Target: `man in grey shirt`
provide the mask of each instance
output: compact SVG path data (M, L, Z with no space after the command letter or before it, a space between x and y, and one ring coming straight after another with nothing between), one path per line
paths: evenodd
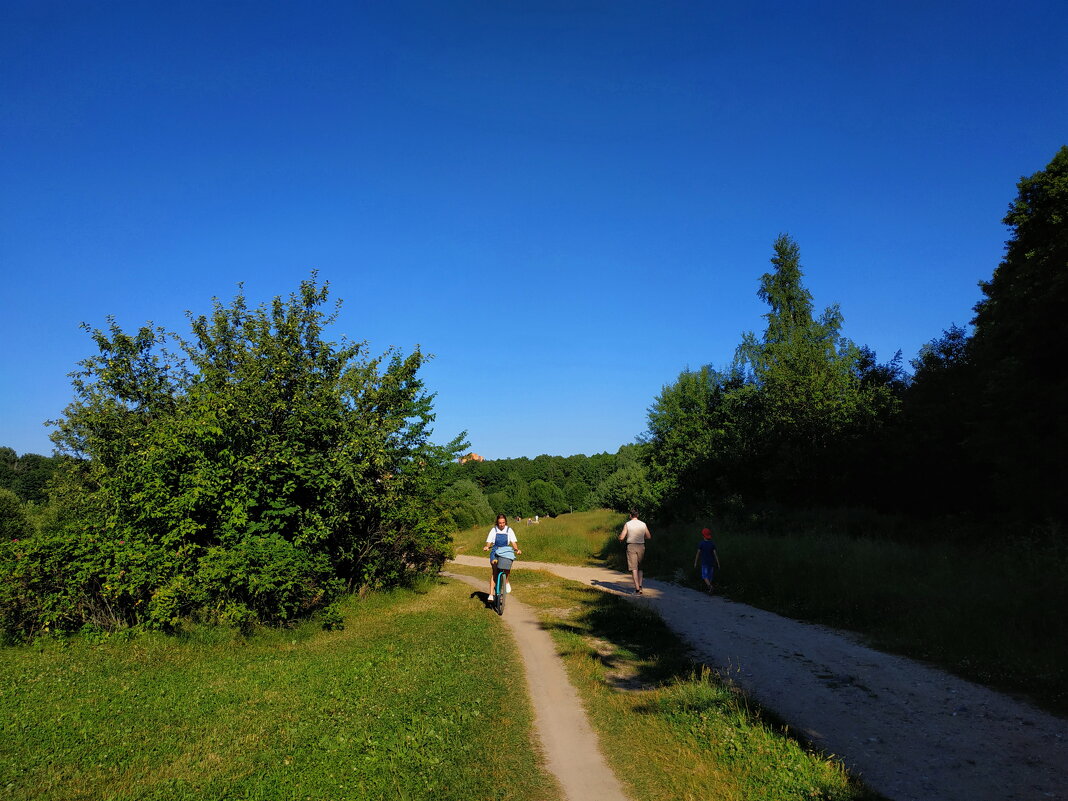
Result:
M626 542L627 562L633 581L635 594L642 594L642 582L643 574L640 566L644 556L646 541L652 538L648 525L638 519L638 510L630 509L630 520L625 523L619 537L620 542Z

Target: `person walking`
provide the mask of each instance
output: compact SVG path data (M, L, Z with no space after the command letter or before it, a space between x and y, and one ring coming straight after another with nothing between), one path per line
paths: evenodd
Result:
M706 585L707 592L712 595L714 591L713 581L715 573L720 567L717 549L712 539L712 534L709 528L704 528L701 533L702 539L698 544L693 567L697 568L700 562L700 574Z
M645 543L651 539L651 533L646 523L638 519L638 512L634 509L630 509L630 519L624 525L618 539L626 543L627 565L632 577L635 594L642 594L643 573L641 566L645 551Z

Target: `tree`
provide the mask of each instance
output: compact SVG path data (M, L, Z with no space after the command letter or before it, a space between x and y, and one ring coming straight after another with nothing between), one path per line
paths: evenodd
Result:
M568 511L586 511L586 503L592 489L582 481L576 478L573 478L568 480L563 489L564 496L568 507Z
M24 510L22 503L17 495L8 489L0 488L0 543L6 544L32 535L33 527Z
M674 384L664 387L648 411L645 455L650 481L662 504L660 517L669 518L705 512L720 498L738 490L731 486L732 466L741 458L745 445L739 438L738 410L744 397L742 377L739 373L722 373L706 366L694 371L684 369Z
M955 324L922 347L916 359L911 362L914 374L904 398L902 416L890 454L900 473L896 484L915 510L927 512L962 512L974 507L976 497L989 498L988 466L982 467L972 456L969 442L974 433L974 412L978 377L971 360L971 344L967 330Z
M41 568L31 579L49 599L42 624L69 629L87 622L168 628L192 613L240 625L291 620L327 605L346 588L392 584L441 565L448 545L447 522L426 512L444 488L444 466L465 443L436 446L429 441L433 402L417 373L427 358L419 351L368 358L363 344L327 342L322 335L338 314L322 312L329 291L312 277L291 295L250 310L241 292L228 307L216 300L211 315L190 316L190 339L148 326L129 336L110 319L108 331L90 330L100 354L86 359L73 377L75 399L56 423L52 441L73 458L61 472L59 493L73 513L28 555Z
M652 489L645 469L640 463L628 462L602 482L598 487L596 493L599 505L622 512L632 509L647 509L652 507L655 502Z
M489 502L479 486L469 479L462 479L448 486L440 497L438 503L439 507L450 522L451 529L462 530L490 521L493 517L493 511Z
M896 415L906 383L899 356L881 365L871 351L860 349L840 334L843 318L837 305L829 306L818 319L813 316L812 296L804 286L798 245L784 234L774 242L773 269L761 276L758 295L769 307L763 337L746 332L730 366L722 371L710 366L682 372L674 384L665 387L649 409L645 456L662 519L698 515L741 502L835 503L857 490L856 465L870 459L876 433Z
M529 489L531 506L535 515L554 517L568 510L568 504L563 492L555 483L539 479L532 482Z
M1064 314L1068 304L1068 146L1062 146L1046 168L1018 182L1018 194L1003 221L1011 230L1004 257L989 281L980 284L984 297L976 306L970 358L982 380L978 390L973 455L992 464L998 496L1003 503L1029 512L1031 516L1053 515L1063 519L1068 509L1064 488L1068 483L1068 472L1063 457L1068 440L1068 428L1063 411L1068 403L1068 323Z
M47 486L58 463L57 459L28 452L19 457L13 449L5 447L0 449L0 487L13 490L22 500L42 505L47 499Z
M762 275L758 295L769 307L766 330L760 341L751 332L744 335L736 358L748 372L757 392L747 440L757 445L767 490L777 499L795 501L834 491L835 478L826 474L835 462L826 458L833 447L857 425L868 408L862 399L859 371L860 350L840 333L843 317L837 304L827 307L818 320L812 316L812 296L802 283L799 246L784 233L774 242L773 270ZM817 463L824 470L813 470Z

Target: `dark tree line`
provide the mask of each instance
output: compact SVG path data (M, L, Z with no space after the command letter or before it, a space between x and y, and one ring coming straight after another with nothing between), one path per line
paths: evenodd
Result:
M840 335L843 316L835 305L815 316L810 293L804 288L798 245L785 235L776 240L771 270L762 276L758 294L768 305L764 335L745 334L729 367L685 371L657 397L649 410L644 452L661 516L700 514L724 505L865 506L930 515L970 513L1027 526L1064 522L1068 505L1068 479L1063 457L1068 440L1064 411L1068 406L1068 315L1068 149L1062 147L1047 168L1020 181L1018 195L1003 222L1011 228L1005 256L990 280L980 283L983 296L974 309L973 332L954 324L923 347L906 372L899 353L886 362Z

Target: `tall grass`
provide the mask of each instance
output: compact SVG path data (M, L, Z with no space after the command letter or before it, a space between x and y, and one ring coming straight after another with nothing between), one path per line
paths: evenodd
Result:
M600 564L606 553L606 545L621 528L627 516L605 509L567 514L552 518L541 518L537 525L518 519L509 521L524 552L523 559L566 564ZM487 534L496 522L491 520L484 524L456 533L454 537L457 552L472 555L481 555Z
M1062 714L1068 712L1068 629L1063 624L1063 610L1068 608L1068 546L1059 542L904 541L870 537L856 532L885 530L886 521L872 520L866 526L862 514L829 513L821 517L810 512L796 518L784 512L779 519L737 517L711 523L723 568L717 582L721 591L731 598L793 617L861 632L874 647L934 662L965 678L1028 696L1040 705ZM659 529L656 545L648 550L646 568L661 577L678 579L697 588L700 583L692 567L701 526L710 525L709 520Z
M555 784L540 770L531 739L531 712L526 698L497 677L522 675L511 640L502 636L498 620L468 600L469 589L443 580L419 593L405 591L348 602L343 632L325 632L309 623L293 630L258 632L247 638L222 629L199 629L184 638L146 636L126 642L53 641L34 647L0 648L0 790L7 799L64 799L197 799L557 799Z

